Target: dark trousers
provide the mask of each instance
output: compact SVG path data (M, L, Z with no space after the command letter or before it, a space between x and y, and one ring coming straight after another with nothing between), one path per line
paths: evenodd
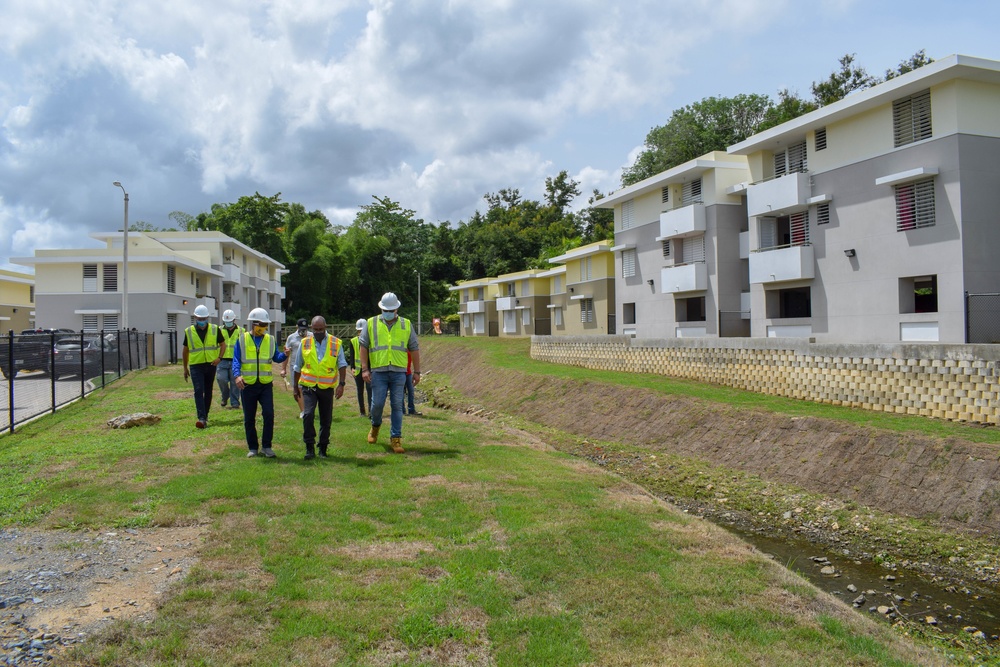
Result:
M320 389L312 387L301 387L304 405L303 426L303 437L308 453L313 452L316 441L316 433L314 421L315 414L318 407L320 425L319 438L319 451L325 453L329 443L332 418L334 395L334 388Z
M244 414L244 425L246 440L250 450L257 451L259 447L258 436L256 425L256 416L258 405L260 406L263 418L262 444L264 449L271 448L272 443L274 420L273 387L271 383L246 384L242 392L242 402Z
M197 418L202 421L207 420L212 400L212 391L215 381L216 367L209 363L189 365L190 378L192 383L196 408Z
M354 376L357 390L357 395L360 412L363 415L369 411L371 403L371 386L369 383L365 383L360 374ZM367 400L365 400L365 393L367 393Z
M406 373L406 381L404 387L404 395L406 399L408 413L412 414L415 413L414 392L413 376L412 373Z

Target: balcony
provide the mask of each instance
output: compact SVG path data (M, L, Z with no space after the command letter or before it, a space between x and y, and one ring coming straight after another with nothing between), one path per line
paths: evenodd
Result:
M760 182L750 185L747 194L747 208L749 217L759 217L763 216L774 217L805 209L808 205L807 201L811 195L811 179L809 173L793 173L774 179Z
M705 206L701 203L695 203L683 207L660 213L660 237L665 239L678 238L702 234L705 232L706 226Z
M517 304L517 299L514 297L504 297L496 299L496 306L498 311L503 311L514 310Z
M240 304L238 302L228 301L223 300L222 305L222 309L224 313L227 310L232 310L235 314L237 322L242 322L243 318Z
M285 323L285 312L281 310L277 309L268 309L268 312L271 322L280 325Z
M475 301L471 300L465 303L466 308L465 312L469 314L482 313L486 313L486 304L485 300L477 300Z
M702 262L693 263L661 268L661 293L674 294L706 290L708 286L706 263Z
M750 253L750 246L749 231L739 233L739 259L749 259Z
M752 253L749 259L750 284L764 284L795 280L814 279L815 269L814 249L811 244L798 245L761 249Z
M222 266L222 271L223 275L222 280L227 283L240 283L241 279L241 274L240 267L234 264L224 263Z

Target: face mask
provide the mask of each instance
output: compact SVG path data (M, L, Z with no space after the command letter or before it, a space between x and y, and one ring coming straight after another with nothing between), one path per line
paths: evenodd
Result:
M261 336L267 333L267 325L256 325L256 323L253 327L253 334L256 336Z
M233 322L229 322L231 323L227 323L224 325L226 329L231 331L231 330L235 328L235 323Z
M314 339L318 342L324 340L326 333L325 329L324 331L313 331L313 335Z
M392 322L396 317L396 313L393 311L384 311L382 317L387 322Z
M299 327L298 330L299 335L302 336L306 335L307 331L308 330L304 327Z
M196 320L195 324L196 324L197 328L201 329L206 328L208 323L207 320Z

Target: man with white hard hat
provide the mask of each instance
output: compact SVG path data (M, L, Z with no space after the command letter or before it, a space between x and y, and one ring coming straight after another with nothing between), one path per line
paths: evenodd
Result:
M225 350L218 364L216 378L221 394L221 408L226 409L230 407L237 410L240 406L240 391L232 374L231 369L235 345L243 331L236 323L236 316L234 310L227 310L223 313L221 329L219 333L226 345Z
M421 375L419 348L416 333L408 319L397 316L401 303L394 293L386 292L378 304L382 314L367 320L366 328L359 333L359 347L363 380L372 384L372 396L370 412L371 428L368 435L368 443L377 444L384 406L388 395L390 402L390 439L388 449L395 453L404 453L401 440L402 435L404 388L408 363L408 352L412 354L413 374L413 385L419 384Z
M212 402L212 387L215 381L216 368L225 352L226 344L219 335L218 326L208 323L209 311L205 305L197 305L193 313L193 324L185 330L182 358L185 382L190 377L192 383L197 414L196 427L200 429L208 426L208 416Z
M366 328L367 324L365 319L357 319L356 326L357 335L349 340L350 345L347 349L348 362L351 367L356 385L360 416L365 417L371 402L371 386L370 382L365 382L362 378L362 372L359 348L360 333Z
M244 417L244 426L249 458L256 457L261 448L265 457L272 458L276 456L272 449L272 443L274 424L273 381L272 366L284 362L287 356L279 348L275 339L267 332L270 322L267 310L258 307L251 310L248 316L249 329L239 337L235 346L231 371L241 392ZM263 419L263 431L259 440L256 425L256 415L259 403Z

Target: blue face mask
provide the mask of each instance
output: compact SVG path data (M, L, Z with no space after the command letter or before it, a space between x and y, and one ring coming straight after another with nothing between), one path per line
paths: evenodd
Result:
M393 311L384 311L382 315L383 319L387 322L392 322L396 317L396 313Z
M195 325L199 328L206 328L208 323L207 320L196 320Z

